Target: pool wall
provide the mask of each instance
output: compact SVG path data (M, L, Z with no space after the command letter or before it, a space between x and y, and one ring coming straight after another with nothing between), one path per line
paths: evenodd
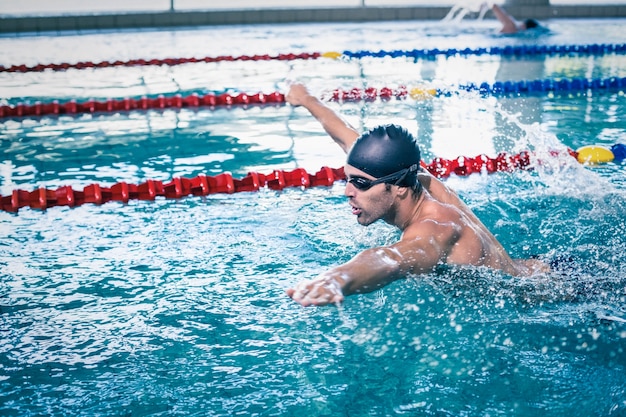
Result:
M45 16L7 16L0 18L0 33L48 32L72 30L98 30L177 27L184 26L251 24L268 24L318 22L353 22L407 20L436 20L444 18L450 10L450 6L420 6L406 7L348 7L287 9L283 8L263 9L172 11L136 13ZM525 5L509 4L506 9L513 15L520 19L532 17L538 19L569 18L607 18L626 17L626 4L564 5Z

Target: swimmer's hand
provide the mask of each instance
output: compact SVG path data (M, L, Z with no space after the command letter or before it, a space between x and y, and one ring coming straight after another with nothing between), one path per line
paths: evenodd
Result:
M285 97L286 101L290 104L295 107L303 105L308 98L313 97L308 90L303 84L299 83L292 83L288 92Z
M335 278L327 276L321 276L315 279L301 282L294 288L291 288L286 291L288 296L305 307L310 306L322 306L332 304L338 305L342 303L344 298L340 282Z

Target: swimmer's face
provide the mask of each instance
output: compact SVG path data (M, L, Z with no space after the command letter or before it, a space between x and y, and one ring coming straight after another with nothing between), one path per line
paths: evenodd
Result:
M352 213L357 216L358 223L362 225L367 226L380 219L389 222L390 213L393 211L394 195L393 189L398 188L381 183L371 185L370 182L377 179L350 165L346 165L344 169L347 179L345 194L349 199L349 203L352 207Z

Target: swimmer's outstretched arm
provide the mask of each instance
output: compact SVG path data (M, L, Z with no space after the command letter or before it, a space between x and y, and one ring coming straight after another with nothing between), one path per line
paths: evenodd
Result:
M364 293L373 291L384 286L397 279L400 274L400 263L397 255L392 249L378 248L373 248L360 253L348 262L325 272L312 280L301 282L293 288L287 290L287 295L303 306L319 306L331 304L339 304L343 302L345 296L355 293Z
M509 15L506 11L496 4L492 4L492 10L497 19L501 22L502 26L500 33L508 34L515 33L519 30L518 29L517 24L511 15Z
M441 252L437 250L435 245L429 245L425 247L417 242L400 241L394 245L369 249L362 252L346 263L333 268L310 280L301 282L293 288L287 289L287 295L297 302L304 306L319 306L342 303L345 296L357 293L368 293L383 287L394 281L413 273L420 273L432 271L441 258Z
M358 131L317 98L311 95L304 85L296 83L291 85L290 89L285 97L287 102L294 106L303 106L319 121L324 129L339 146L347 153L353 143L359 136Z

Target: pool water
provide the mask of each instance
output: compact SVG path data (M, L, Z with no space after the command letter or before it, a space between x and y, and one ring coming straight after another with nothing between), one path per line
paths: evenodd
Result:
M530 278L515 278L481 268L442 268L433 274L406 278L371 294L350 296L341 307L302 308L284 295L287 288L355 255L365 248L394 242L400 233L381 222L362 229L351 216L340 181L331 187L300 188L121 203L0 212L0 414L8 416L286 415L335 416L445 415L456 416L626 416L626 199L623 162L583 167L564 151L589 144L626 144L624 91L590 91L583 94L551 93L507 97L469 93L418 99L330 104L361 129L385 122L399 122L419 134L425 160L533 151L533 170L446 178L513 256L571 259L562 272ZM0 119L0 195L13 190L130 182L231 172L235 176L302 167L313 173L323 166L341 167L344 156L305 110L274 104L264 107L135 111L127 113ZM451 88L462 83L544 79L626 77L626 56L619 54L524 57L461 56L426 59L392 58L235 62L16 74L0 73L1 104L200 93L285 91L287 79L302 80L319 96L336 88L429 85ZM537 36L497 36L494 22L463 22L462 26L429 22L231 27L109 33L97 32L0 38L1 65L321 51L479 47L534 44L624 43L623 20L548 21L550 32Z

